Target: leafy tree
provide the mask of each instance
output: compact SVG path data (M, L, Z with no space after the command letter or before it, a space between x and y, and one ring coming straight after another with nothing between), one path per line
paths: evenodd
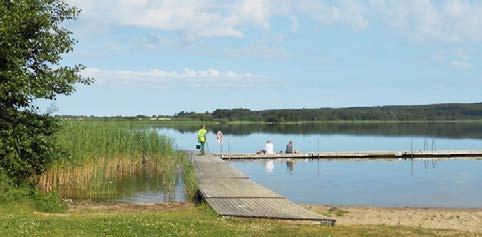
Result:
M82 64L69 67L60 65L63 54L71 52L76 41L71 37L72 33L62 25L65 21L75 19L80 11L61 0L0 0L0 168L18 182L44 171L48 165L56 156L57 152L52 138L57 128L57 122L47 114L40 114L32 102L39 99L55 100L57 95L69 95L74 92L76 83L89 84L93 81L78 74L83 68Z

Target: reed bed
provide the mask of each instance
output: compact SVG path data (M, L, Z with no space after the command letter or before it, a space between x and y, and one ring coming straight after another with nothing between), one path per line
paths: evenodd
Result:
M189 168L185 155L174 150L172 140L159 134L151 128L139 125L134 122L112 121L64 121L61 130L56 138L59 145L66 150L65 156L52 165L39 179L39 188L44 191L57 191L63 198L105 200L119 197L132 195L137 192L148 191L160 191L167 194L173 193L185 166ZM186 190L189 195L193 180L191 176L185 176L183 180L189 179L186 183Z
M133 122L86 121L64 121L62 125L62 130L57 136L57 140L59 145L67 150L69 156L61 160L64 164L74 164L88 160L96 160L100 157L109 159L116 158L120 155L133 160L146 159L169 159L175 152L172 145L173 141L165 136L160 135L154 130L148 127L140 126Z

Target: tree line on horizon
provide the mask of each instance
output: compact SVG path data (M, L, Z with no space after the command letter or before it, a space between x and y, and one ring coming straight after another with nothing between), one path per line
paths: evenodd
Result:
M270 123L289 122L312 121L443 121L466 120L482 120L482 103L460 104L462 103L453 103L451 104L413 105L379 106L373 107L322 108L312 109L275 109L255 111L243 108L233 109L217 109L212 112L206 112L202 113L181 111L173 116L174 119L188 119L206 121L218 120L237 121L270 122Z
M324 108L304 109L275 109L255 111L246 108L224 109L217 109L212 112L206 111L207 112L182 111L173 115L127 115L105 116L83 115L56 115L54 116L61 119L100 120L186 120L209 121L219 121L223 122L238 121L263 122L273 123L286 122L319 121L447 121L470 120L482 120L482 103L452 103L448 104L416 105L398 105L366 107Z

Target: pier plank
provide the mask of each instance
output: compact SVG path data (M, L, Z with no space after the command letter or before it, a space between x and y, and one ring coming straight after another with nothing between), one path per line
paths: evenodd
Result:
M208 204L219 214L225 216L241 217L260 218L296 220L300 220L333 221L333 220L322 216L316 213L307 210L291 202L285 198L259 198L255 199L251 198L207 198Z
M229 178L248 179L248 176L242 172L231 167L225 162L218 158L214 159L205 157L194 156L193 161L192 160L195 171L198 180L213 179L225 178Z
M313 212L293 203L286 198L250 180L245 174L229 165L229 163L214 155L206 155L202 156L196 155L192 155L192 161L198 181L200 192L203 197L207 202L219 215L229 217L260 218L300 221L307 221L329 225L335 225L335 220Z
M383 151L339 152L312 152L293 154L224 154L221 158L225 160L250 159L276 159L281 158L304 159L377 159L396 159L403 158L401 159L413 158L440 158L444 159L457 158L467 158L482 159L482 151L462 150L441 150L439 151L416 151L412 152L398 151Z
M201 179L198 184L200 190L205 198L283 198L279 195L270 190L260 185L259 185L248 179Z

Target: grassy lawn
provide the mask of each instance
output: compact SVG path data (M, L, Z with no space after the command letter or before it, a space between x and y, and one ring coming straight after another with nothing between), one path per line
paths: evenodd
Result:
M27 206L15 204L0 206L0 236L477 236L473 234L465 233L447 230L431 230L403 227L371 226L344 226L328 227L316 225L307 225L265 220L252 220L232 218L220 218L210 209L204 205L196 206L189 205L167 210L102 210L90 209L70 210L62 214L50 214L35 212Z

